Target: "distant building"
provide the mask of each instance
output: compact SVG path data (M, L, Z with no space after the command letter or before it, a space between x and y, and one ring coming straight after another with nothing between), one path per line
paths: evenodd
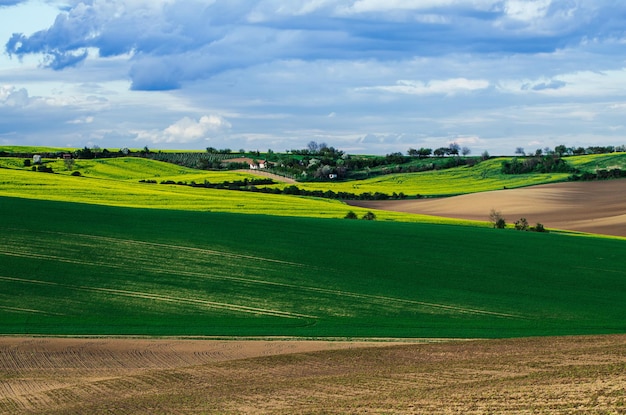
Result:
M268 162L265 160L256 160L249 158L245 157L236 158L226 159L221 162L225 164L238 163L247 163L250 169L254 170L259 169L264 169L268 167Z
M41 164L42 157L40 156L42 155L33 155L33 164Z

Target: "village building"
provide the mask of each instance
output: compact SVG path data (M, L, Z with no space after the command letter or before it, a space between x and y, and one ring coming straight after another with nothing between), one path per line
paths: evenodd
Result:
M241 157L237 158L226 159L222 161L223 164L242 163L246 163L251 170L261 169L265 169L269 167L269 163L265 160L258 160L246 157Z

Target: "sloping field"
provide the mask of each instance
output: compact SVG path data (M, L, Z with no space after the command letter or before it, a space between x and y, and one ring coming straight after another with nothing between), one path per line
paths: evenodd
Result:
M386 209L395 211L474 220L488 220L490 210L494 209L501 212L509 224L524 216L532 226L538 222L547 227L553 228L626 237L626 179L591 182L572 182L542 185L519 189L512 189L480 193L437 199L390 201L350 201L351 205L375 209Z
M240 172L222 172L198 173L194 170L147 160L129 159L132 167L127 173L123 168L125 158L112 165L102 164L90 172L95 177L74 177L67 174L54 174L34 172L22 169L8 168L0 168L0 196L5 196L43 200L66 201L114 206L210 212L223 212L288 216L342 218L352 209L360 216L366 213L366 209L355 209L337 200L200 188L185 186L139 183L137 177L189 181L196 180L201 184L205 179L217 184L225 180L240 180L255 176ZM382 211L377 214L379 220L460 224L485 225L466 221ZM159 176L157 168L163 167L163 174L179 172L178 176ZM7 160L0 160L6 166Z
M334 342L142 340L0 338L0 414L130 413L135 414L173 413L184 414L212 413L229 414L335 414L378 413L411 414L475 414L496 413L519 414L622 414L626 412L626 335L613 336L544 338L420 344L365 348L368 344L350 344Z
M626 330L623 304L626 297L626 272L622 266L626 251L625 241L428 224L336 220L121 208L0 197L0 263L0 333L22 335L276 336L335 337L444 337L463 338L547 335L619 333Z
M429 171L418 173L405 173L385 175L363 180L342 182L314 182L297 184L299 187L309 190L325 190L330 189L336 192L344 191L356 194L382 192L390 195L394 192L412 196L418 195L427 196L445 196L497 190L505 188L509 189L540 184L558 182L566 180L569 174L565 173L508 175L501 173L501 163L509 158L497 158L482 162L472 167L464 166L442 170Z

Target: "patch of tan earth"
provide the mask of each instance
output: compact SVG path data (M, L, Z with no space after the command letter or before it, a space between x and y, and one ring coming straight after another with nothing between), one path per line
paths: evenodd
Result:
M540 223L549 228L593 233L626 237L626 179L594 182L572 182L542 185L516 189L511 189L470 194L446 198L391 201L350 201L349 204L366 208L415 213L454 218L488 221L491 209L499 211L509 224L525 216L531 226Z
M341 350L317 350L331 342L285 342L193 341L29 339L0 339L0 414L121 413L146 414L160 413L287 414L351 413L438 414L473 414L496 413L527 414L626 414L626 335L605 336L561 337L395 345L387 347L362 347L350 342L340 345ZM40 387L42 378L49 381L48 389ZM22 385L18 394L7 385Z
M277 182L281 183L294 184L299 182L291 178L283 176L278 175L261 169L251 170L242 169L237 171L251 174L264 177L271 178Z
M218 362L286 354L398 344L393 342L298 341L294 340L183 340L95 338L91 339L61 338L28 338L0 337L0 413L14 413L39 408L53 407L61 400L86 399L92 392L93 385L114 384L125 378L141 375L153 371L166 371Z

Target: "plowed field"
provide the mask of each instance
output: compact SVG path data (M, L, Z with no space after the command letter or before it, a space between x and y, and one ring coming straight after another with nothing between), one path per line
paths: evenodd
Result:
M626 413L626 335L611 336L542 338L418 344L368 343L316 341L260 341L0 338L0 414L130 413L137 414L170 413L194 414L203 413L283 414L292 413L342 413L455 414L510 413L521 414L542 413L561 414Z
M446 217L487 221L491 208L500 211L508 223L513 223L522 217L526 218L531 226L539 222L548 228L552 228L626 237L626 179L594 182L572 182L534 186L526 188L512 189L470 194L440 199L405 200L397 201L349 201L352 205L375 209L424 214Z

